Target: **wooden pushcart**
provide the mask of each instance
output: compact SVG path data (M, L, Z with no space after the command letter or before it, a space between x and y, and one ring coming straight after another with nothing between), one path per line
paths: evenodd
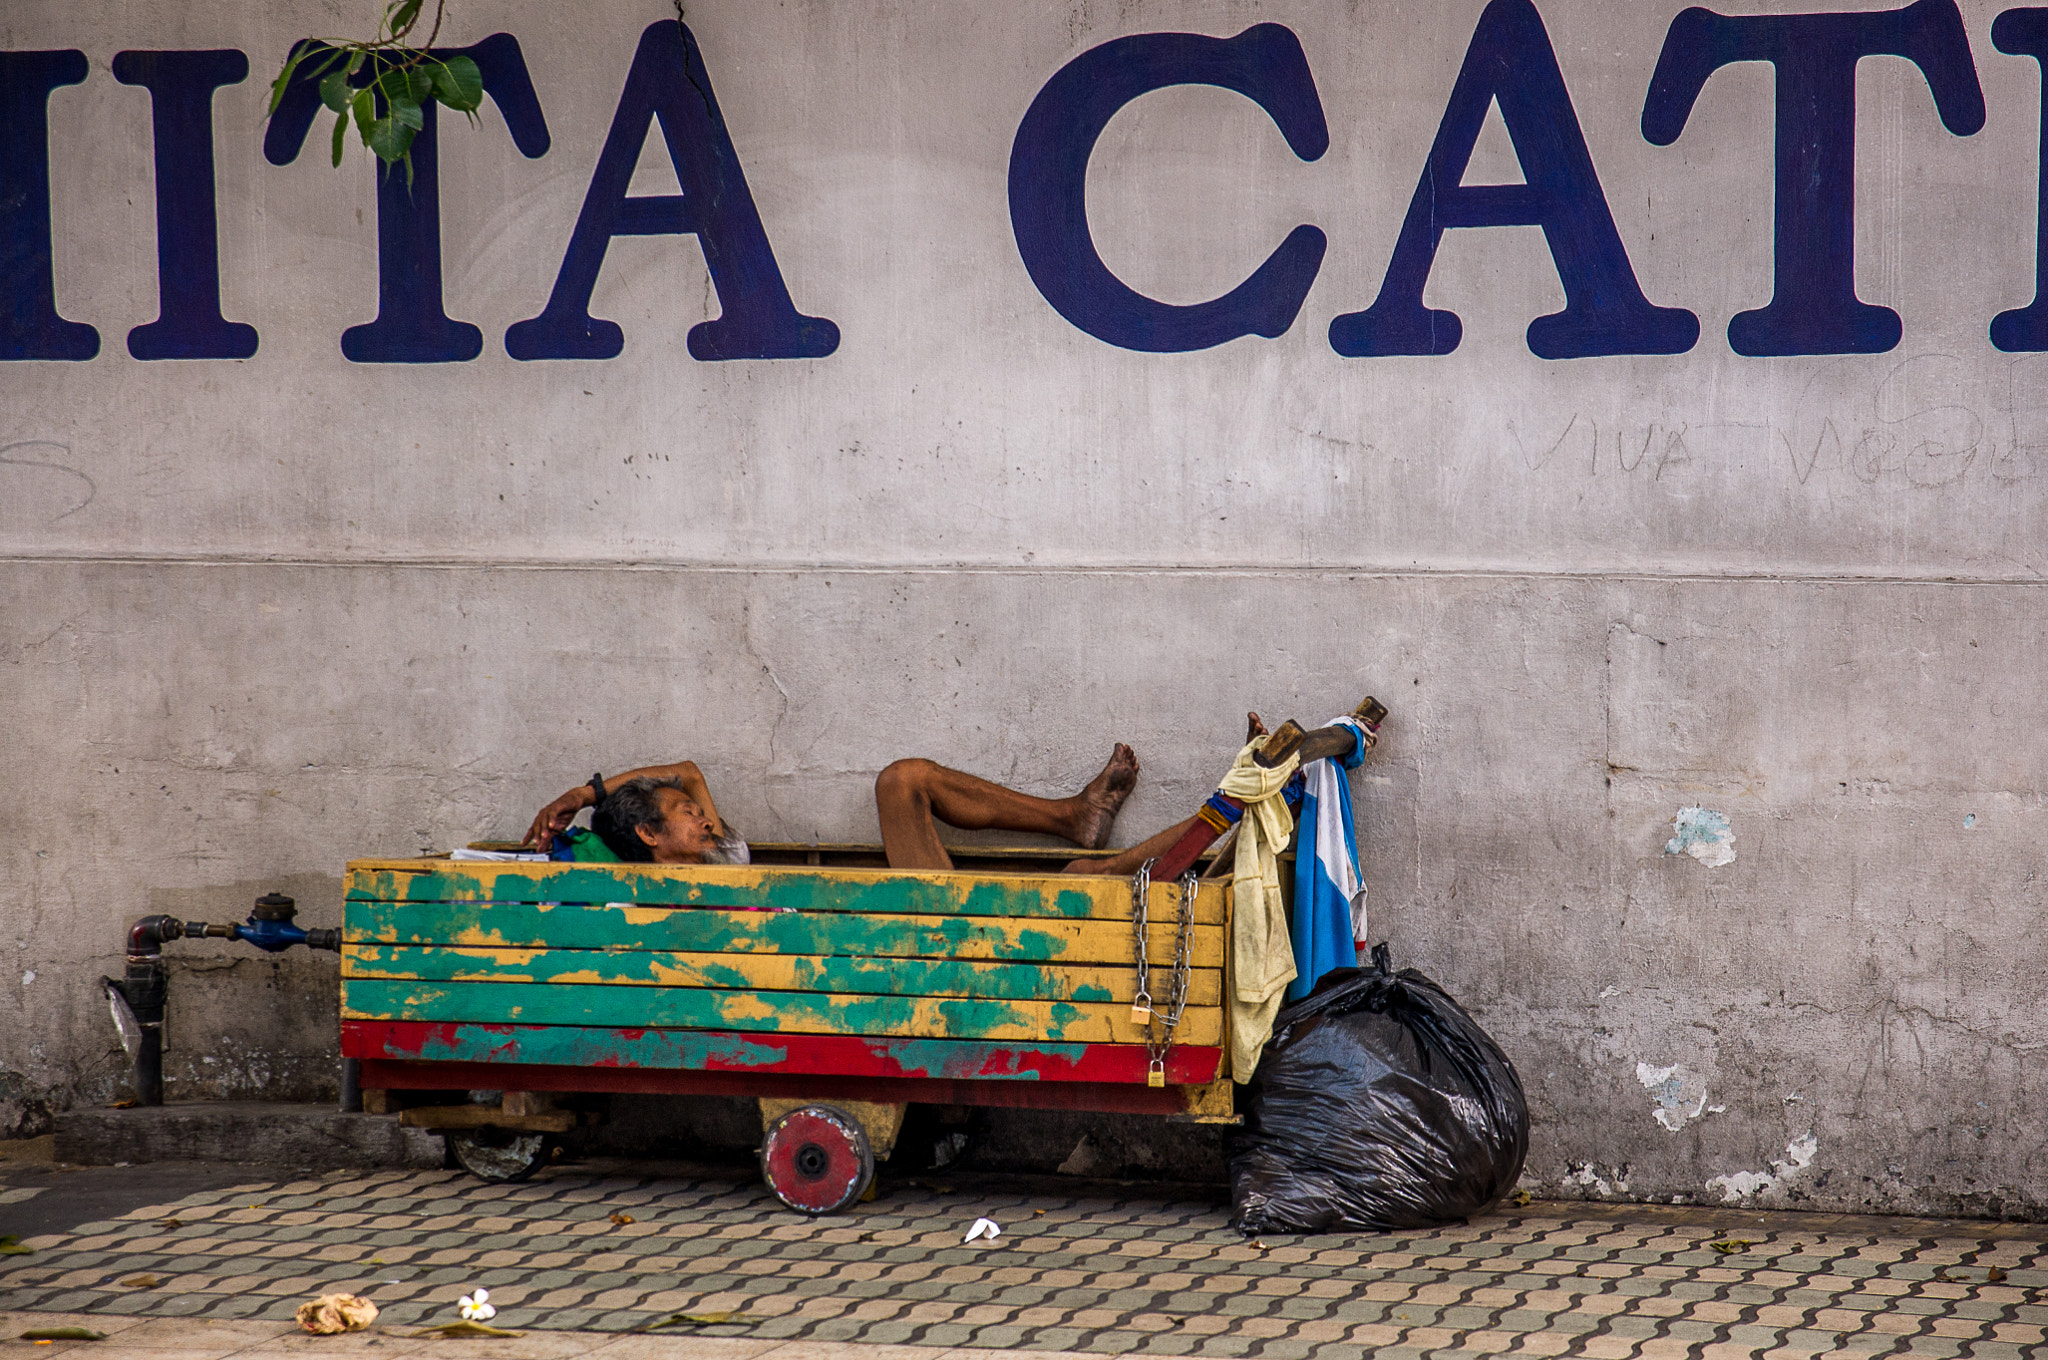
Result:
M440 858L359 860L348 865L342 968L342 1044L374 1109L398 1107L434 1091L501 1091L496 1103L418 1103L400 1111L405 1123L446 1130L457 1159L488 1180L530 1175L579 1116L568 1097L620 1092L737 1095L760 1100L763 1168L770 1187L795 1209L827 1213L858 1199L891 1149L909 1102L1147 1113L1193 1120L1235 1122L1223 1043L1227 885L1200 881L1182 930L1182 882L1154 882L1145 895L1145 944L1158 1023L1132 1012L1139 985L1135 886L1125 878L1057 873L1074 852L962 851L953 872L889 872L863 847L757 846L754 867L472 862ZM1163 1023L1175 999L1184 1006L1165 1045Z

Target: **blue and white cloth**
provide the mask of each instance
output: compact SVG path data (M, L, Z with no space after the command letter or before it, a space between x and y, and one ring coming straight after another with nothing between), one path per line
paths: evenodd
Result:
M1359 872L1351 799L1345 771L1359 767L1365 756L1364 728L1348 715L1331 721L1355 729L1361 736L1346 758L1314 761L1302 771L1304 787L1298 821L1291 940L1297 973L1285 995L1290 1002L1306 996L1322 976L1335 969L1357 967L1357 945L1366 935L1366 889Z

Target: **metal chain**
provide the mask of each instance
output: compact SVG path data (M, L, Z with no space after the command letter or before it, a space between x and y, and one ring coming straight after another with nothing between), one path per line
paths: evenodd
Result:
M1158 1021L1159 1032L1156 1037L1151 1026L1147 1025L1148 1069L1148 1085L1158 1087L1165 1086L1165 1059L1172 1045L1174 1034L1184 1014L1191 978L1192 931L1199 880L1195 871L1191 868L1178 882L1178 918L1175 957L1169 988L1167 1014L1151 1016ZM1149 887L1149 862L1147 875Z
M1134 872L1131 882L1136 988L1131 1014L1133 1024L1149 1025L1152 1015L1149 987L1148 928L1148 908L1151 867L1155 860L1147 859Z

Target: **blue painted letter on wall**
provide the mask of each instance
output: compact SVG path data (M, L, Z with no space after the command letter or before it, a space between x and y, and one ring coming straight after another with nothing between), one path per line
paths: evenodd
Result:
M115 57L111 68L118 82L147 88L151 94L157 229L159 318L130 330L126 341L131 355L142 360L252 357L259 345L255 327L226 320L221 313L212 108L216 89L247 79L247 56L237 49L183 51L123 51Z
M1914 62L1925 74L1943 124L1953 134L1969 136L1984 126L1985 109L1968 40L1954 0L1921 0L1891 11L1729 17L1701 8L1686 9L1670 24L1641 115L1643 135L1654 145L1670 145L1681 134L1706 80L1722 66L1739 61L1768 61L1775 67L1775 291L1768 307L1736 314L1728 326L1728 342L1737 353L1754 356L1885 352L1897 345L1903 331L1896 311L1860 302L1854 291L1854 181L1856 66L1864 56L1895 55Z
M92 326L63 319L55 311L47 104L52 90L84 81L89 68L82 51L53 51L0 52L0 360L89 360L99 352L99 336Z
M611 359L623 351L623 330L615 323L589 316L589 302L612 237L635 234L696 234L722 307L719 318L692 326L686 344L698 360L806 358L829 356L839 345L839 330L831 320L801 315L793 305L739 164L693 35L676 20L661 20L645 28L549 301L540 316L513 324L506 334L506 349L514 359ZM642 146L657 116L682 192L680 196L631 196L627 193Z
M1546 359L1685 352L1696 342L1700 326L1693 312L1653 306L1643 294L1612 217L1542 19L1529 0L1493 0L1479 18L1377 298L1368 310L1336 317L1330 325L1330 345L1344 356L1443 355L1457 349L1463 326L1456 313L1426 308L1422 297L1444 230L1457 227L1540 225L1568 300L1564 311L1532 320L1526 331L1530 351ZM1497 102L1524 173L1522 185L1466 185L1461 183L1490 106Z
M2036 297L2027 307L2002 312L1993 319L1989 331L1991 343L2000 350L2011 352L2035 352L2048 350L2048 269L2048 219L2041 212L2042 194L2048 191L2048 88L2044 88L2040 114L2040 137L2037 143L2036 234ZM2042 69L2044 81L2048 81L2048 8L2018 8L1998 14L1992 26L1992 41L2000 52L2033 57Z
M1031 104L1015 136L1009 171L1009 197L1014 236L1027 271L1048 302L1076 327L1110 344L1137 351L1181 352L1205 349L1248 334L1275 338L1290 328L1320 268L1327 242L1323 231L1299 224L1251 276L1222 297L1187 306L1169 305L1141 295L1114 276L1095 250L1087 219L1085 188L1089 158L1102 131L1121 108L1145 93L1177 85L1211 85L1241 93L1267 111L1298 158L1312 162L1325 153L1330 140L1320 99L1298 37L1284 26L1267 22L1226 40L1188 33L1150 33L1113 40L1075 58L1048 81Z
M410 170L377 162L379 309L375 321L347 328L340 342L345 358L360 363L424 363L469 361L482 353L482 331L473 324L449 319L444 309L436 102L421 104L422 123L410 146ZM486 92L504 117L515 146L528 158L540 157L550 148L549 132L517 39L501 32L463 49L433 48L435 57L469 56L477 65ZM264 154L273 165L294 161L320 108L315 61L304 60L265 132ZM374 72L366 65L351 82L359 87L369 85ZM299 45L309 56L328 48L310 40ZM380 95L376 104L380 117L386 108Z

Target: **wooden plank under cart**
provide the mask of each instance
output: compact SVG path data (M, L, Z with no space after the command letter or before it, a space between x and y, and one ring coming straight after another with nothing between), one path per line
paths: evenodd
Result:
M908 1102L1144 1113L1214 1122L1234 1119L1223 1054L1227 885L1211 880L1197 886L1188 933L1185 1008L1169 1048L1132 1008L1138 990L1132 884L1124 878L1048 872L1061 860L1039 851L960 850L961 870L901 872L871 867L873 848L759 846L754 867L475 862L433 858L352 861L347 873L342 974L342 1046L374 1100L401 1105L410 1091L502 1090L503 1105L405 1108L407 1123L448 1129L463 1162L492 1180L531 1174L576 1116L559 1097L612 1092L742 1095L762 1101L768 1181L787 1202L813 1213L841 1207L866 1189L876 1156L887 1157ZM1166 1011L1179 941L1180 884L1155 881L1148 890L1146 942L1154 1004Z

